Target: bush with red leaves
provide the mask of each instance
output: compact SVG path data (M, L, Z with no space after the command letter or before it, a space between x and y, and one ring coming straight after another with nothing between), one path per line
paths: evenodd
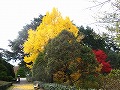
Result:
M102 68L101 72L104 73L111 73L109 72L113 69L112 68L109 61L107 63L106 61L107 57L106 53L102 50L98 49L99 50L93 50L93 52L95 55L98 62L103 65Z

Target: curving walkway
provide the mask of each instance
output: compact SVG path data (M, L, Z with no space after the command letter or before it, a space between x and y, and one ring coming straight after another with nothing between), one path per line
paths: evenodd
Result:
M28 82L27 82L26 78L20 78L20 83L18 83L12 84L14 85L7 90L34 90L33 84Z

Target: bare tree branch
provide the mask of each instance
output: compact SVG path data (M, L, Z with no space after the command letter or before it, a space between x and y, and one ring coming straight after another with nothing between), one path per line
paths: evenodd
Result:
M97 5L86 8L86 9L90 9L95 7L102 6L111 1L112 0L107 0L103 2L99 2L99 4L97 4Z

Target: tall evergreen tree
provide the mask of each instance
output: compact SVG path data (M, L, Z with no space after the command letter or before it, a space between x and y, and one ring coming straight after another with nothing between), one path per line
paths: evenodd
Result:
M83 41L83 43L93 49L100 49L105 50L106 42L105 44L105 39L103 37L96 33L95 32L92 28L88 27L86 27L86 29L82 26L80 27L79 28L79 34L81 34L81 31L83 35L84 33L84 37L82 41Z

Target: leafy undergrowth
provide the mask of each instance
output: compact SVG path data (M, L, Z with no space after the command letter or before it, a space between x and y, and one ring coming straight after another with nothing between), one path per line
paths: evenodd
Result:
M11 83L12 82L0 81L0 86L3 85Z
M12 85L12 82L0 81L0 90L5 90Z
M6 84L8 82L3 81L0 81L0 85Z

